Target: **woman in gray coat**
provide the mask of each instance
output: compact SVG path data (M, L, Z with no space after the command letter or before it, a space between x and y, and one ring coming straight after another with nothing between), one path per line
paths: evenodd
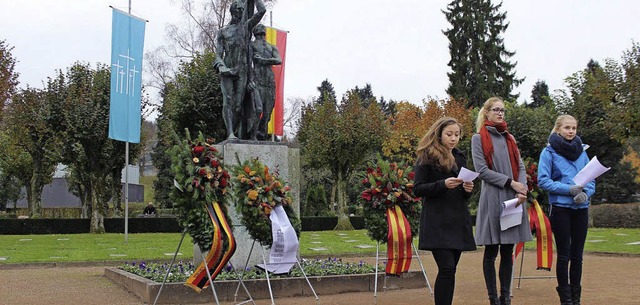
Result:
M477 132L472 138L472 152L474 167L482 181L476 221L476 244L485 246L483 261L483 268L485 281L491 305L510 305L510 288L513 265L512 258L514 244L532 239L525 205L521 224L501 231L500 216L503 209L503 202L518 197L518 204L526 204L527 185L525 168L514 138L507 130L507 124L504 120L505 109L503 100L497 97L493 97L488 99L480 110L476 124ZM500 281L500 299L497 295L495 262L499 251L500 255L499 277Z

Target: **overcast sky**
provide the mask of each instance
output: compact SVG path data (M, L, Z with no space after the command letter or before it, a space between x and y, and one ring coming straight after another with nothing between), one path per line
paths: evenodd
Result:
M418 104L427 97L446 98L448 63L448 41L441 31L450 27L442 12L449 0L279 0L273 8L273 26L289 31L286 64L285 98L315 96L322 80L329 79L339 96L349 89L371 83L375 96L398 100L405 100ZM529 100L532 86L539 79L547 82L551 91L564 88L563 79L585 67L590 58L601 61L607 58L619 60L623 52L631 47L633 40L640 41L640 27L637 23L640 15L640 0L504 0L502 11L506 11L509 27L504 35L506 48L517 53L512 60L517 62L517 76L527 78L515 91L521 94L519 101ZM111 30L111 5L126 11L128 0L0 0L0 38L15 48L12 55L18 60L16 70L20 75L21 86L41 87L44 80L58 69L65 69L76 61L108 63L110 56ZM170 0L132 0L132 13L147 20L145 52L165 44L165 26L170 23L180 23L184 19L177 4ZM268 12L263 21L269 25Z

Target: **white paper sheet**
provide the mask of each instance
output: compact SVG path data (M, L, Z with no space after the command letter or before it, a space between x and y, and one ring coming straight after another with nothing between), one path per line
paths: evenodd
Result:
M601 175L606 172L610 169L610 167L606 167L601 164L595 155L589 162L573 179L576 184L584 186L588 183L594 180Z
M479 174L479 173L474 172L464 167L462 167L457 178L459 178L463 179L464 182L470 182L477 178Z
M517 201L518 203L518 198L514 198L509 200L508 200L503 203L503 210L501 214L500 220L501 230L503 231L514 226L521 224L522 220L523 208L523 204L516 207Z
M275 274L287 274L296 262L298 247L299 249L299 242L296 233L289 220L284 209L281 205L277 205L271 212L270 219L272 223L272 231L273 243L270 251L269 262L265 268L263 264L257 266Z

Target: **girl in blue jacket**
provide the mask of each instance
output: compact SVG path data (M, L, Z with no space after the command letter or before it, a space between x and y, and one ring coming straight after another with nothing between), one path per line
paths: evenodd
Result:
M556 120L554 128L548 140L549 144L541 152L538 167L538 183L541 188L548 192L550 207L549 214L557 251L556 275L558 284L557 291L562 305L580 305L583 252L588 228L588 216L589 200L595 192L595 182L590 182L586 185L576 185L573 180L576 174L585 167L589 160L580 137L576 135L577 129L577 122L575 118L569 115L560 115Z

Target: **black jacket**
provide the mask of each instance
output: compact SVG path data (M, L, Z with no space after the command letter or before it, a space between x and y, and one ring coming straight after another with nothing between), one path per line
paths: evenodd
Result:
M452 152L455 158L458 170L443 172L435 165L427 164L415 164L414 169L415 174L413 191L415 195L422 198L422 210L420 222L419 249L423 250L442 249L452 249L464 251L470 251L476 249L472 231L472 223L468 205L468 200L470 193L465 192L462 186L449 190L445 185L445 179L457 176L460 168L466 166L466 158L460 150L455 148Z

